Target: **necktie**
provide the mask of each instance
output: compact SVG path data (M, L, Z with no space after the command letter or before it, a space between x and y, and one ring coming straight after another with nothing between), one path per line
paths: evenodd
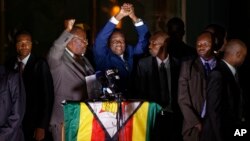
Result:
M120 57L121 59L124 63L126 70L129 71L128 61L123 58L125 57L121 56Z
M24 66L23 62L18 62L18 71L21 75L23 71L23 66Z
M167 73L164 62L162 62L160 66L159 75L160 79L161 91L161 96L162 106L166 106L169 105L170 96L169 95L168 80Z
M211 70L210 66L208 62L205 62L204 65L207 78L208 76L211 71ZM206 99L203 104L201 114L201 116L203 119L206 113Z
M74 58L76 62L80 64L83 68L84 72L86 76L92 75L94 72L93 68L92 67L85 58L85 57L79 55L75 55Z
M211 70L210 66L208 62L205 62L204 67L205 67L206 75L207 77L208 75L209 74Z
M129 70L128 63L125 59L124 61L125 67L128 72Z

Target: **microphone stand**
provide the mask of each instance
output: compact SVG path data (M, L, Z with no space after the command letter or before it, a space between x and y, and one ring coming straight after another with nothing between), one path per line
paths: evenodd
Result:
M101 97L109 100L114 100L117 104L117 111L116 116L117 126L116 124L117 131L118 137L117 135L118 141L119 141L119 135L121 127L121 123L123 123L123 119L122 106L122 100L123 102L122 94L121 92L113 93L105 93L104 91L104 97Z
M117 126L118 140L119 141L119 135L121 127L121 122L123 122L123 121L122 117L123 119L122 111L122 93L120 92L118 93L116 93L116 99L115 99L117 103L118 107L117 105L117 116L116 114L117 122Z

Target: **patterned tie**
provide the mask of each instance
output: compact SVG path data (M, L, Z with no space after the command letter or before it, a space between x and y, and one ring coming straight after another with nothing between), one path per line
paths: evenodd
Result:
M84 66L85 70L87 73L87 75L91 75L95 73L94 69L93 68L89 62L86 57L83 57L82 59L85 65Z
M92 75L94 72L94 70L90 64L86 59L84 56L76 55L74 55L74 60L82 66L85 74L87 76Z
M124 61L125 67L128 72L129 70L129 66L127 61L125 59Z
M124 65L127 71L129 71L129 67L127 59L126 61L123 56L120 56L121 59L124 63Z
M161 91L161 100L163 103L162 107L163 106L165 106L169 105L170 96L169 95L168 81L167 72L165 67L165 63L163 61L160 66L159 77L160 77Z

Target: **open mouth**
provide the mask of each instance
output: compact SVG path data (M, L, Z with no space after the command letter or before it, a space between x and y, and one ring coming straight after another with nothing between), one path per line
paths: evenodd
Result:
M116 46L116 50L122 50L122 47L120 46Z

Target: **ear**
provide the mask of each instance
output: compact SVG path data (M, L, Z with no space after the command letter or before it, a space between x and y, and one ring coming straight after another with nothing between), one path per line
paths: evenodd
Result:
M67 49L71 50L71 48L73 45L73 41L71 39L71 42L70 40L66 46Z
M235 54L238 59L241 55L241 52L239 51L237 51L236 54Z

